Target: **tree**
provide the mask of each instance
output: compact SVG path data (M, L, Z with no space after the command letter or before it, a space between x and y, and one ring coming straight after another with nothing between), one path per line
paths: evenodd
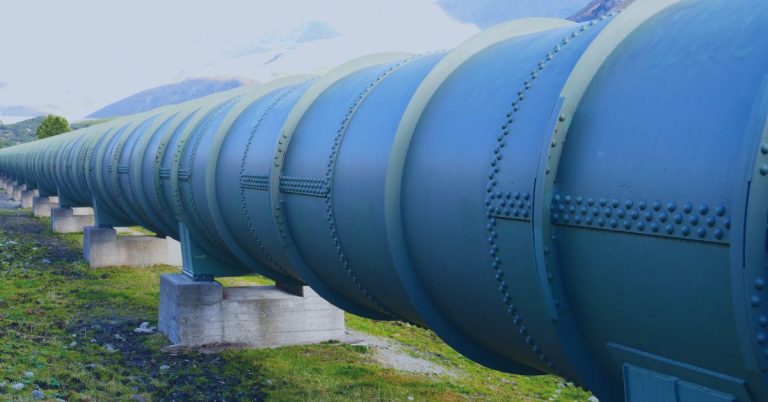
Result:
M48 115L42 122L38 128L36 134L37 138L40 139L46 138L57 135L63 133L71 131L68 121L64 117L60 116L52 115Z

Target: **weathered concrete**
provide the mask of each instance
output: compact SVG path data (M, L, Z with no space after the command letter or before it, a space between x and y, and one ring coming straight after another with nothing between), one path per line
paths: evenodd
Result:
M33 208L33 199L39 195L39 191L36 189L32 189L26 190L21 191L21 208Z
M93 209L89 207L84 207L80 208L51 208L51 221L52 231L56 233L81 233L85 227L94 225Z
M13 201L21 201L21 192L25 190L26 190L26 185L22 184L16 184L18 185L14 185L12 191Z
M298 295L274 286L232 287L226 288L214 281L203 281L197 282L182 274L167 274L161 276L160 293L159 331L163 333L176 345L197 346L217 344L235 344L259 348L312 343L343 339L345 334L344 312L323 299L308 287L296 287Z
M92 268L116 266L140 266L165 265L182 266L181 247L179 243L171 238L161 238L153 236L141 235L118 236L116 230L112 228L101 228L92 226L84 228L83 247L84 258L88 261Z
M58 197L54 196L46 197L42 197L38 196L33 198L32 203L33 216L38 217L51 217L51 212L52 208L58 208Z

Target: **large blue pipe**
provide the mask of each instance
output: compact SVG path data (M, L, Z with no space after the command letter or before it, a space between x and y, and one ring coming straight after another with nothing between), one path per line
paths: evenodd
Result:
M431 328L459 352L491 368L518 373L554 373L587 387L604 401L768 401L768 239L768 4L763 0L639 0L621 14L582 24L550 19L519 20L490 29L449 52L422 55L382 54L355 60L319 77L293 77L160 109L0 151L0 169L7 179L59 196L63 206L94 206L99 226L138 224L183 241L185 273L200 280L255 272L285 283L305 283L340 308L369 318L405 320Z

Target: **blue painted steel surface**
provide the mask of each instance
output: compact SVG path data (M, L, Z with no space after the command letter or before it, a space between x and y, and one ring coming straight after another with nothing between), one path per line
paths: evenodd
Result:
M369 318L403 320L431 328L456 350L487 366L515 373L553 373L583 385L607 401L768 401L768 250L766 244L768 197L768 2L753 0L645 0L614 16L582 24L546 19L516 21L484 32L452 51L422 55L381 54L355 60L319 77L293 77L123 118L56 137L0 150L2 177L60 197L64 206L95 206L100 226L136 224L183 241L185 272L199 279L256 272L284 283L307 283L336 306Z

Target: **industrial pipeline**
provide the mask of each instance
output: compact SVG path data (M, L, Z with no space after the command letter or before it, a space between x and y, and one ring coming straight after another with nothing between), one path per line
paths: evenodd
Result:
M581 24L555 19L525 19L490 28L453 50L420 55L378 54L354 60L320 76L293 76L115 120L54 137L0 150L0 170L5 178L58 198L62 207L94 206L98 226L138 225L182 241L185 274L197 279L256 273L287 284L307 284L334 305L358 315L381 320L403 320L430 328L455 349L483 365L515 374L556 374L592 390L602 401L768 401L768 119L768 3L762 0L639 0L623 12Z

